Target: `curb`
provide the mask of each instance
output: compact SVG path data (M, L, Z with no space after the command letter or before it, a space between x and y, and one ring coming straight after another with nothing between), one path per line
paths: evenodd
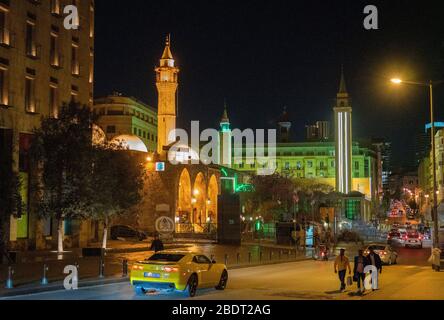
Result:
M65 290L62 282L56 282L58 283L49 284L45 286L39 286L23 288L19 287L12 289L5 289L5 291L0 294L0 300L4 298L21 296L26 295ZM129 277L109 277L111 278L97 279L88 279L79 281L78 285L79 289L84 288L96 286L109 284L129 282Z

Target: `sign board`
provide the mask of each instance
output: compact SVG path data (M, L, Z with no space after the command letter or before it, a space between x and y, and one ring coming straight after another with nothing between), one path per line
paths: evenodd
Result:
M155 167L156 172L161 172L165 171L165 162L156 162Z
M155 223L155 227L157 232L163 234L169 234L174 233L175 228L175 224L173 220L170 218L166 216L162 216L158 218Z

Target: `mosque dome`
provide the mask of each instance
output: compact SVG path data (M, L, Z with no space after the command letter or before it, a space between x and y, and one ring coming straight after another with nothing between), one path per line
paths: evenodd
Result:
M122 145L122 147L132 151L145 152L147 154L148 150L146 146L142 140L138 137L134 135L121 135L114 137L111 142L111 144L116 145Z

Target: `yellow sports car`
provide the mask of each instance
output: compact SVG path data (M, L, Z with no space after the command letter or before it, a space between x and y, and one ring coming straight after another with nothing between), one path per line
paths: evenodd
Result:
M218 290L225 290L228 279L228 274L226 266L211 260L206 256L202 254L185 251L162 251L156 253L144 261L138 262L132 266L130 280L137 294L144 294L149 291L178 291L187 292L190 297L194 297L198 288L205 288L214 287Z

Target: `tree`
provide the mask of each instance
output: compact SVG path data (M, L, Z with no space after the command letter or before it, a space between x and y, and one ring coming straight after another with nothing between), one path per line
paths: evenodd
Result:
M57 219L58 224L58 239L57 252L63 252L63 219L85 218L88 208L88 200L85 186L91 169L92 145L92 130L95 117L88 107L72 102L69 104L62 106L59 118L42 118L41 128L34 130L34 138L31 148L31 156L37 167L37 176L33 183L37 198L37 208L41 217Z
M104 226L102 248L106 250L107 242L109 221L111 217L124 213L128 209L137 204L141 199L141 193L144 182L144 168L141 157L122 149L122 146L113 146L105 143L94 147L93 154L92 170L89 176L88 189L88 217L103 222Z

